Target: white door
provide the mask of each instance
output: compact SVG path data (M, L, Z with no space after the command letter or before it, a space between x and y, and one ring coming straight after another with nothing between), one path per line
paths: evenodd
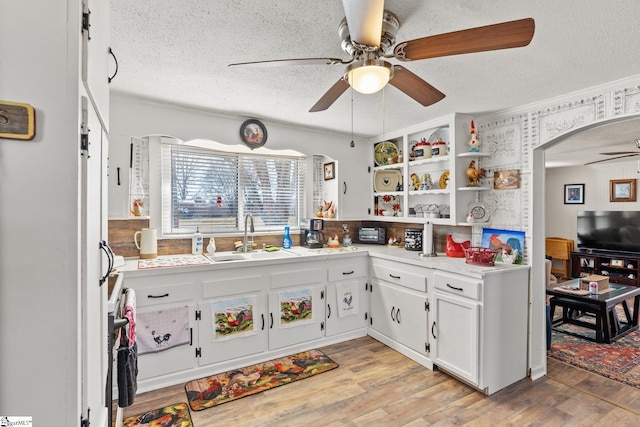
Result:
M434 291L435 319L431 327L432 338L432 359L434 364L477 385L479 368L479 303L461 298L440 293Z
M106 221L103 208L103 185L107 186L103 165L103 156L107 149L103 145L103 133L98 119L87 98L82 96L82 121L86 126L84 132L88 132L88 145L86 150L82 150L81 163L81 282L81 318L80 322L81 334L81 355L80 377L82 381L82 417L87 418L90 410L90 423L95 426L107 426L106 389L106 375L108 359L107 354L107 319L106 294L107 284L101 284L100 280L108 268L107 254L100 248L100 243L106 236Z
M226 296L208 300L198 305L198 310L201 314L198 330L198 345L201 350L201 355L198 361L199 365L204 365L242 357L266 351L267 347L267 330L266 295L262 293L247 294Z
M283 288L269 294L268 326L269 334L269 349L275 349L319 338L324 337L325 319L325 303L324 296L325 286L302 286L293 288Z

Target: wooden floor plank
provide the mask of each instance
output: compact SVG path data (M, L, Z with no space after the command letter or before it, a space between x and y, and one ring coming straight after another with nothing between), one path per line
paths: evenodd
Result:
M320 349L339 364L339 368L310 378L208 409L191 413L194 427L205 427L223 425L264 426L405 426L409 427L426 426L571 426L640 425L640 391L584 371L550 360L548 366L549 376L533 381L525 379L490 396L486 395L440 371L431 371L369 337L364 337ZM138 395L134 405L124 409L125 417L187 400L183 384ZM597 393L607 393L607 400Z

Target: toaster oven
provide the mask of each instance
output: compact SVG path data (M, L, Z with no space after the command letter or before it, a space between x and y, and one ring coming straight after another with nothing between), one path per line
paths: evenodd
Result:
M368 244L386 244L386 228L378 227L362 227L358 229L358 242Z

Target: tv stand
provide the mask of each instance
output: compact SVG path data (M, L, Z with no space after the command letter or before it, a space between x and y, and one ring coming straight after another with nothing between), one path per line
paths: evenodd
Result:
M592 251L590 252L583 251L581 252L571 252L572 276L576 278L595 274L609 277L610 283L615 283L630 286L640 287L639 271L640 259L640 254L618 253Z

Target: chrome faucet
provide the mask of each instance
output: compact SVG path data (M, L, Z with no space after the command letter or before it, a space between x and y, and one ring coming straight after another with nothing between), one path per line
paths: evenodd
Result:
M245 253L250 252L253 248L248 246L248 241L247 230L248 220L250 219L251 224L250 232L253 233L255 232L254 223L253 217L251 213L249 213L245 215L244 231L244 235L242 247L241 251Z

